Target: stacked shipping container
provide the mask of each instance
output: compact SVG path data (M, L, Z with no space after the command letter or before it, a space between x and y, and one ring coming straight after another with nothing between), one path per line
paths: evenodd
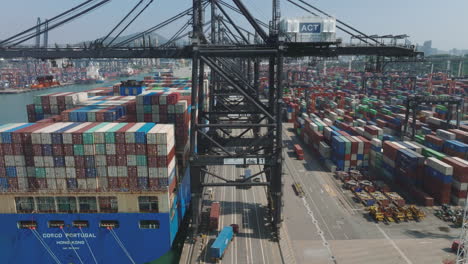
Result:
M0 163L4 164L4 169L0 169L0 185L5 190L45 190L62 192L71 191L92 191L105 190L122 191L151 189L156 190L166 190L175 188L176 164L175 157L174 126L150 123L107 123L91 122L80 123L64 122L62 123L25 123L4 125L0 127L1 143Z

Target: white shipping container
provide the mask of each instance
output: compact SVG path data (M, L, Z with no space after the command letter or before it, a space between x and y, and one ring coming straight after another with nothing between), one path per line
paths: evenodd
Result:
M108 177L116 177L118 176L117 167L115 166L109 166L107 167L108 171L107 173Z
M53 168L45 168L46 176L46 178L51 179L55 179L56 177L55 173L55 169Z
M19 190L24 191L26 191L28 188L28 182L27 178L24 178L22 177L17 179L18 183L18 186Z
M439 129L437 129L436 132L437 136L443 139L448 140L454 140L456 139L456 135L453 133L445 130Z
M86 178L87 189L90 190L94 190L98 188L98 185L97 178L88 178L87 180Z
M453 175L453 167L433 157L430 157L425 160L425 164L430 167L445 175Z
M95 165L98 166L106 166L107 164L106 155L96 155L95 158Z
M52 178L53 179L47 179L47 189L52 190L56 190L57 188L56 179Z
M382 141L379 139L375 138L371 140L371 143L373 146L381 148L382 146Z
M66 173L66 178L72 179L76 178L76 172L75 168L67 168L65 169Z
M137 155L127 155L127 165L130 166L135 166L137 165L136 156Z
M101 177L99 178L98 179L97 184L97 188L103 189L107 189L108 187L108 179L105 177Z
M27 177L27 172L26 167L22 166L18 166L17 168L16 166L16 174L18 178L23 178Z
M94 149L94 145L90 144L84 144L83 147L84 151L84 155L94 155L95 153Z
M128 175L128 171L126 166L117 166L117 177L127 177Z
M54 161L52 156L43 156L44 163L44 167L46 167L53 168L54 166Z
M69 188L67 188L67 184L66 179L57 178L55 181L56 182L56 186L57 190L65 191Z
M13 155L6 155L4 156L5 166L15 166L15 159Z
M116 155L116 145L114 144L105 144L106 146L106 154L109 155ZM124 153L124 150L119 150L119 153Z
M468 165L468 161L460 158L458 157L453 157L454 159L464 164Z
M137 166L137 176L140 177L148 177L148 167L146 166Z
M78 189L82 189L83 190L87 189L87 180L85 179L77 179Z
M65 165L66 167L70 167L74 168L75 166L75 160L73 156L65 156Z
M158 178L158 168L154 168L150 167L149 169L148 167L148 177L151 178Z
M455 179L453 179L452 186L453 189L460 191L464 191L468 190L468 183L461 183L459 182Z
M36 167L44 167L44 160L43 156L34 156L34 163Z
M105 166L99 166L95 169L97 169L97 176L100 177L107 177L107 167Z
M66 168L62 167L58 167L54 168L55 170L55 177L58 178L66 178Z

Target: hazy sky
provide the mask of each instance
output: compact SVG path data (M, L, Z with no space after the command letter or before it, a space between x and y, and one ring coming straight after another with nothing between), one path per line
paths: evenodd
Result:
M368 34L408 34L412 43L421 43L426 40L433 39L433 47L446 50L453 48L468 49L468 0L350 0L304 0L314 5ZM112 0L111 2L91 13L49 33L49 43L73 43L83 40L95 39L104 35L130 10L137 0ZM2 14L0 18L0 40L35 24L38 16L42 18L49 18L85 0L16 0L2 3ZM132 33L149 28L191 6L192 0L155 0L148 9L126 32ZM266 22L271 18L271 0L242 0L257 18ZM308 14L285 0L281 0L282 17L302 16ZM180 26L187 21L188 17L160 32L163 36L170 36ZM247 21L237 16L239 25L247 26ZM345 36L340 30L338 35ZM224 1L233 4L231 0Z

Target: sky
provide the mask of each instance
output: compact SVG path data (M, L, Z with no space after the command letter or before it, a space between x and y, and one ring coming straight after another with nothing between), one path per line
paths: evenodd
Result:
M446 50L454 48L461 49L468 49L468 17L466 13L468 9L468 0L360 0L304 0L310 3L352 26L370 35L374 34L383 35L391 34L395 35L406 34L410 36L409 40L414 44L421 44L426 40L432 40L435 48ZM85 40L92 40L106 35L112 28L135 4L138 0L113 0L93 12L54 30L49 33L49 43L75 43ZM17 0L2 3L2 14L0 18L0 40L35 25L37 17L50 18L84 1L84 0ZM191 6L192 0L155 0L148 9L124 32L129 34L141 31L153 26ZM261 20L266 22L271 19L271 0L242 0L254 16ZM282 18L304 16L308 14L285 0L281 0ZM168 38L177 31L190 17L184 17L179 21L157 32ZM237 15L233 15L239 25L249 27L248 22L243 18ZM346 38L346 34L338 30L338 35ZM232 0L223 0L233 5Z

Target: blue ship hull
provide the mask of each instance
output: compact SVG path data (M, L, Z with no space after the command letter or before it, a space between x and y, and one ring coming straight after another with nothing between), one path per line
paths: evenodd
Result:
M176 198L169 213L119 213L71 214L0 214L0 263L22 264L43 263L84 264L93 263L105 264L128 263L146 263L158 259L170 250L173 242L190 202L190 184L189 169L187 169L181 181ZM139 220L159 220L160 225L158 229L140 229ZM101 220L115 220L119 222L119 227L112 230L98 226ZM37 221L37 229L18 229L18 221ZM85 220L89 222L89 227L80 229L72 226L72 221ZM65 221L65 228L48 228L48 221Z

